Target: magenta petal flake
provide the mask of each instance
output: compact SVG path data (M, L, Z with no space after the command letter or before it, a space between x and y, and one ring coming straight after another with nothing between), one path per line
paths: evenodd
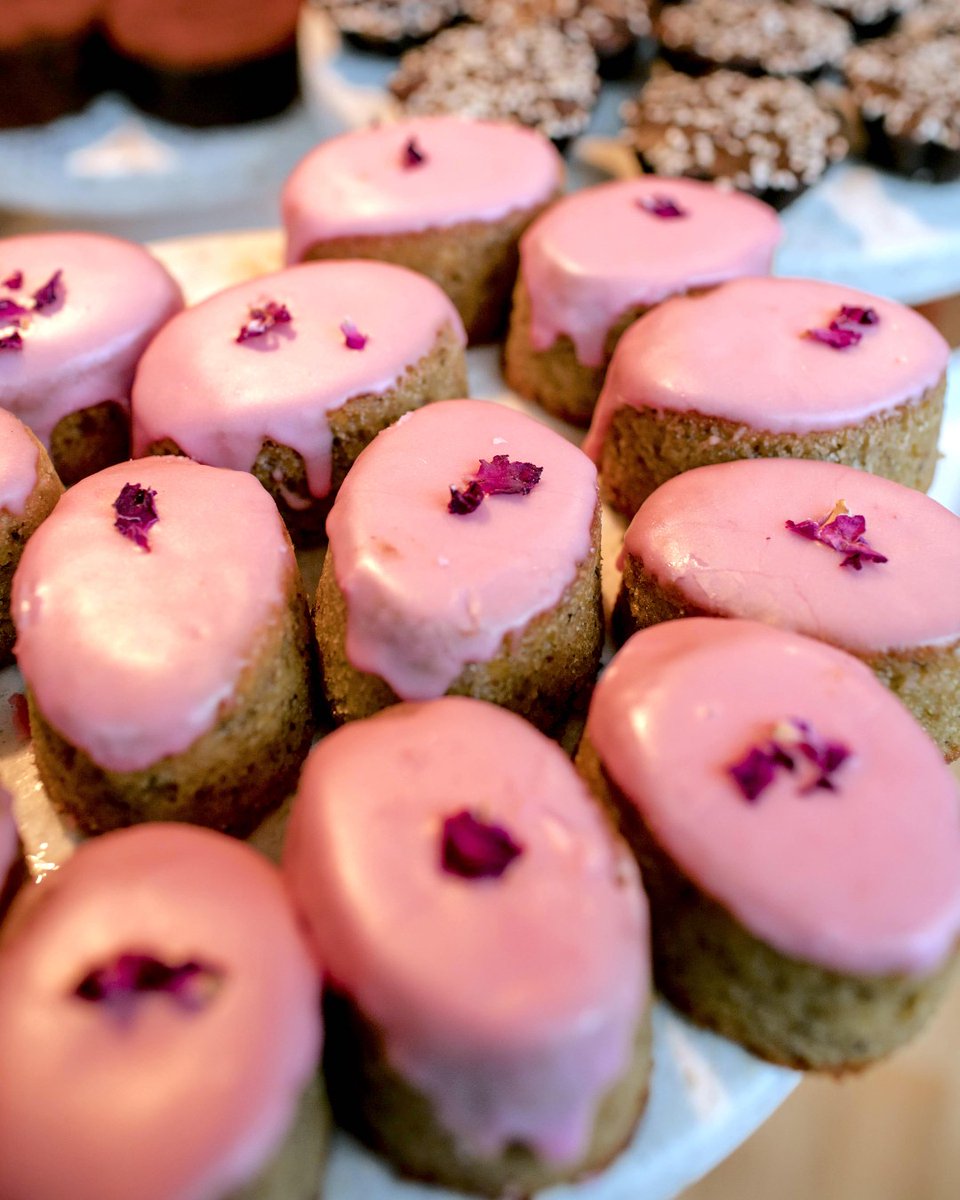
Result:
M7 322L14 323L18 322L21 317L29 315L33 310L22 305L18 302L9 298L0 298L0 322L6 323Z
M116 512L115 528L124 536L130 539L147 552L151 551L146 534L159 519L155 504L156 490L148 488L142 488L140 484L126 483L113 506Z
M471 880L486 878L499 878L524 850L502 826L483 821L468 810L463 810L443 821L441 852L441 865L444 871Z
M539 483L543 468L527 462L512 462L507 455L495 455L491 463L481 459L475 478L486 495L511 494L527 494Z
M870 326L878 324L880 320L879 315L873 307L868 307L849 305L842 305L840 309L840 316L833 324L842 325L856 324Z
M57 269L48 281L33 293L34 309L41 310L54 304L59 299L62 270Z
M459 489L452 485L450 487L450 499L448 505L448 512L457 515L467 515L475 511L483 501L484 492L479 482L473 480L465 488Z
M248 320L240 329L235 339L238 344L242 344L252 339L262 336L278 325L288 324L292 322L293 318L287 307L283 304L270 300L257 305L250 305L248 311Z
M817 541L844 556L839 566L861 570L865 561L880 564L888 562L886 556L872 548L864 537L866 525L865 518L858 514L849 514L842 499L836 504L831 512L819 522L809 519L800 522L786 521L784 526L787 530L807 539Z
M651 196L639 198L636 203L639 208L653 216L664 219L682 218L688 216L688 212L681 207L672 197L664 194L656 194Z
M2 281L2 286L10 290L19 290L23 285L23 272L19 269L10 274L7 278Z
M359 331L355 324L349 320L344 320L339 327L344 339L344 344L348 349L356 351L362 351L365 347L369 339L368 336Z
M404 169L414 169L421 166L427 162L427 156L419 146L415 137L411 137L406 143L401 158L401 164Z
M0 351L8 350L15 351L22 351L23 347L23 338L18 330L14 330L7 334L0 336Z
M107 965L93 969L76 986L74 993L77 998L93 1003L105 1004L116 1011L127 1012L138 997L148 994L165 994L186 1010L198 1010L210 1000L220 980L220 972L192 960L172 967L148 954L124 953Z
M779 769L798 777L798 794L806 795L817 789L837 790L832 776L853 754L843 743L821 738L809 722L796 717L778 722L773 728L770 737L761 744L750 747L744 757L726 768L745 800L753 802L773 783ZM804 762L810 765L804 770Z
M804 335L810 339L839 350L848 348L855 345L861 341L863 335L857 330L845 327L833 322L829 328L816 328L807 330Z

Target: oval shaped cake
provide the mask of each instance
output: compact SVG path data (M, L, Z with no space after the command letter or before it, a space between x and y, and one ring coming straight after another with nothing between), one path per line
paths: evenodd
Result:
M32 536L15 575L13 596L17 660L27 685L37 766L51 799L88 833L143 820L187 820L245 833L292 789L311 737L309 619L295 556L274 503L253 477L170 457L121 464L86 479L66 493L53 516Z
M772 208L752 198L691 180L647 177L599 185L570 194L537 219L521 239L521 263L505 354L506 374L509 385L554 413L583 425L589 422L615 344L626 327L650 308L673 295L699 291L734 277L769 273L780 234L780 222Z
M385 431L361 454L342 487L327 522L329 544L317 596L316 623L324 685L332 713L340 721L367 716L396 701L433 699L452 691L499 703L520 712L547 733L575 741L598 666L603 633L599 586L599 514L594 466L575 446L528 416L485 401L458 400L429 405Z
M334 1108L353 1131L384 1152L402 1172L483 1195L522 1194L603 1166L628 1139L644 1105L649 1067L649 989L646 904L633 862L560 749L515 715L470 699L448 698L427 704L405 705L335 732L316 746L305 768L284 846L284 870L327 976L328 1075Z
M26 423L49 451L58 474L66 484L129 456L129 398L136 364L153 335L184 306L180 288L163 266L139 245L103 235L84 233L43 233L0 239L0 404Z
M422 275L385 263L354 261L302 265L229 288L173 319L151 345L138 370L133 391L134 454L181 453L210 465L253 471L274 498L293 534L307 541L321 535L330 500L359 451L381 429L420 404L462 394L466 391L465 335L457 313L443 292Z
M906 306L832 283L788 278L735 279L701 296L673 298L636 322L618 345L583 449L600 464L604 497L630 518L648 494L667 479L693 467L740 458L765 457L815 458L842 462L923 490L930 486L935 468L949 345L931 323Z
M0 1188L5 1200L128 1200L133 1191L142 1200L224 1200L234 1197L284 1195L316 1196L323 1159L326 1120L317 1068L321 1044L318 978L276 869L255 851L239 842L194 827L153 825L116 833L80 847L75 856L18 901L0 951ZM51 1129L57 1129L56 1152L51 1154Z
M615 812L640 862L651 903L655 973L659 988L684 1012L774 1062L835 1071L864 1066L915 1035L941 996L951 976L960 928L960 830L957 784L935 744L861 662L821 642L749 621L694 618L657 625L633 635L596 686L578 764L599 797Z
M318 258L373 258L398 263L426 274L448 293L460 313L471 341L490 339L504 326L517 266L517 241L528 224L563 188L563 163L550 141L538 133L509 122L472 121L452 116L423 116L350 132L320 144L301 162L288 179L282 195L283 222L288 236L287 262Z
M827 641L860 657L898 695L950 759L960 756L960 518L920 492L840 464L808 460L750 459L695 469L666 482L640 507L625 535L622 590L617 612L629 630L680 616L738 617L762 621Z

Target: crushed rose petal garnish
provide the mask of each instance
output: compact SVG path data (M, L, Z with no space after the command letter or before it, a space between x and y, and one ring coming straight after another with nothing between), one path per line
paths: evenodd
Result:
M687 216L688 212L684 209L670 196L663 194L656 194L651 196L639 198L636 202L638 207L649 214L662 219L682 218Z
M876 310L871 307L848 305L841 305L840 314L833 324L848 324L873 325L878 324L880 319Z
M404 169L412 169L423 165L427 160L427 156L419 146L415 137L411 137L406 143L402 155L401 161Z
M292 315L286 306L273 300L269 300L258 305L250 305L248 311L248 320L240 329L235 339L236 343L241 344L265 334L276 326L292 323Z
M17 269L2 281L2 286L10 290L19 290L23 285L23 272Z
M448 503L448 511L455 515L466 515L476 510L482 502L484 497L483 489L478 481L473 480L465 488L460 489L452 485L450 487L450 499Z
M857 330L834 324L827 328L816 328L807 330L804 336L810 339L826 345L834 349L844 349L857 344L862 340L862 334Z
M124 536L130 539L149 553L150 549L147 533L159 519L155 504L156 494L155 489L141 487L139 483L134 484L126 483L113 506L116 512L115 528Z
M14 323L18 323L20 318L29 315L33 310L22 305L18 302L9 298L0 298L0 321Z
M0 351L6 350L21 351L23 348L23 339L18 329L11 332L0 336Z
M365 347L369 339L368 335L363 334L352 321L348 319L341 322L339 327L344 339L344 344L348 349L356 351L362 351Z
M40 310L55 303L59 297L60 284L63 272L59 269L53 273L49 280L33 293L34 308Z
M849 513L845 504L841 499L826 517L819 521L810 519L799 522L788 520L784 524L787 530L807 539L816 541L845 556L840 563L841 567L849 566L859 571L865 562L881 564L888 562L888 558L871 547L864 537L866 522L862 515Z
M800 777L799 795L806 795L817 789L836 791L836 785L832 776L853 754L843 743L819 737L808 720L789 718L775 724L768 739L758 745L751 746L744 757L726 768L745 800L753 802L772 784L779 769Z
M198 1010L212 998L220 979L220 971L191 960L175 966L169 965L148 954L126 953L120 955L111 963L91 970L76 986L73 994L78 998L90 1002L106 1004L121 1012L127 1011L136 998L150 993L168 995L186 1010Z
M441 845L441 867L447 872L466 879L499 878L524 850L504 827L483 821L468 810L463 810L444 820Z
M486 495L528 495L539 482L544 469L529 462L511 461L508 455L494 455L491 462L480 458L477 470L464 490L451 486L451 500L447 510L460 515L475 511Z

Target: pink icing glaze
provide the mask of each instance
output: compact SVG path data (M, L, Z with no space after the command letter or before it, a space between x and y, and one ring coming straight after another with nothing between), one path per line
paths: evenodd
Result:
M297 1102L317 1066L320 1040L317 976L275 868L246 845L202 829L164 824L132 828L85 843L68 863L31 893L0 952L0 1192L6 1200L155 1200L218 1200L251 1179L277 1150L293 1118ZM201 1008L192 1012L163 995L144 995L126 1020L73 994L85 975L129 952L151 954L171 966L193 960L223 973L219 987Z
M669 480L644 503L628 529L624 546L658 581L678 590L688 603L710 614L751 618L816 637L864 653L960 641L960 518L918 491L840 464L807 460L752 459L699 468ZM842 498L851 513L866 517L866 541L890 561L856 570L840 566L844 556L785 529L785 521L822 520Z
M320 144L297 166L285 185L282 197L283 220L288 236L288 262L300 261L314 243L341 237L404 233L474 221L494 222L519 209L530 208L548 201L563 184L563 161L546 137L516 124L473 121L447 115L411 118L349 133ZM427 158L423 164L407 170L403 167L403 150L412 137Z
M143 455L152 442L169 436L192 458L215 465L250 471L266 437L297 450L305 460L310 491L319 498L330 490L332 433L326 415L354 396L381 393L396 385L407 368L431 352L442 329L450 327L462 346L466 340L460 319L446 295L428 279L404 268L377 262L341 261L301 265L227 289L172 320L150 346L138 369L133 391L133 452ZM249 307L270 300L285 304L293 319L260 337L237 344L238 329L248 320ZM348 348L340 324L349 320L368 338L362 350Z
M591 548L591 525L597 497L594 465L572 444L535 421L515 411L483 401L457 400L434 404L405 416L364 450L342 486L326 524L337 582L347 601L346 655L356 668L382 677L402 699L432 699L443 694L467 663L492 659L506 633L523 629L533 617L555 606ZM540 482L529 494L488 497L476 511L464 517L448 513L449 485L461 486L477 470L480 458L490 461L497 453L544 468Z
M949 345L929 322L903 305L835 284L800 279L762 278L731 281L702 296L673 298L635 322L618 343L583 450L598 460L615 409L624 405L709 414L774 433L808 433L854 424L914 400L943 377L949 356ZM861 343L839 351L805 336L807 330L829 326L842 304L871 307L880 315L879 325L860 327Z
M181 458L153 458L112 467L73 486L27 545L14 578L12 612L17 628L16 656L25 679L46 719L70 742L86 751L101 767L121 771L138 770L184 750L216 723L221 705L228 702L265 626L279 616L296 563L274 503L253 476L201 466ZM159 519L149 532L149 553L115 530L113 503L127 481L156 489Z
M83 233L43 233L0 240L0 279L19 269L24 275L24 288L16 293L0 287L0 294L23 302L58 270L62 270L61 299L30 319L29 328L23 330L24 347L21 352L0 352L0 405L22 418L48 449L52 430L63 416L110 399L127 406L135 367L149 340L166 321L184 306L179 287L163 267L139 245L110 237Z
M19 837L12 810L12 798L7 790L0 785L0 893L2 893L8 875L12 867L20 855Z
M431 1100L442 1123L475 1155L498 1155L514 1140L526 1142L551 1161L574 1162L587 1149L599 1099L626 1070L649 991L647 909L632 860L611 832L561 750L517 716L478 701L450 697L429 704L399 707L337 731L318 745L307 762L287 835L283 866L329 976L383 1032L389 1062ZM507 829L524 850L499 879L466 880L440 869L443 820L465 809ZM377 887L356 887L362 879L377 879Z
M538 219L521 240L521 273L531 301L531 342L536 350L548 350L561 333L572 338L580 362L595 367L604 361L604 342L611 326L629 307L654 305L675 294L712 285L739 275L760 275L769 272L780 233L780 222L772 208L744 194L722 191L708 184L690 180L644 177L597 186L567 196ZM668 196L685 212L683 217L660 218L644 210L638 201Z
M595 691L586 731L608 773L638 808L657 839L685 873L753 933L788 956L844 972L870 976L899 972L924 974L938 967L953 950L960 928L960 829L957 786L938 750L898 702L861 662L826 644L747 621L695 618L661 624L636 634L617 655ZM783 770L755 802L746 801L726 771L755 745L765 743L775 723L792 718L807 719L822 737L844 743L854 754L833 777L837 790L799 794L796 778Z
M36 444L20 420L6 411L0 408L0 508L16 516L22 516L30 496L37 484L39 451Z

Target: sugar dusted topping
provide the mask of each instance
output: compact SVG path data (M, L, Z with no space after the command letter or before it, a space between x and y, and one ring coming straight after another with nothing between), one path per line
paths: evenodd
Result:
M375 41L400 42L406 39L420 40L430 37L458 17L463 9L460 0L318 0L317 6L327 13L342 32Z
M918 38L924 38L947 34L952 35L960 34L960 0L917 0L919 6L914 8L904 18L899 27L902 32Z
M773 75L810 74L830 64L838 64L850 45L849 26L841 18L806 4L795 5L778 0L690 0L686 3L668 7L660 17L659 32L664 47L674 51L689 53L715 64L758 68Z
M854 96L865 119L881 119L888 134L906 137L920 143L935 143L953 150L960 149L960 35L945 35L926 41L917 41L905 34L874 40L854 49L846 58L844 68Z
M599 53L609 53L624 45L631 39L649 36L652 32L650 0L466 0L465 10L472 19L485 24L497 24L515 27L519 24L547 21L555 22L569 35L585 35Z
M466 25L445 31L425 46L407 52L389 86L409 114L452 113L473 118L516 120L555 140L575 136L584 129L597 98L599 83L594 52L586 40L569 38L553 25L538 24L516 28Z
M889 17L911 12L936 4L937 0L813 0L814 3L839 14L860 25L868 26L878 24Z
M751 78L737 72L718 71L699 79L669 71L652 79L638 99L622 106L627 140L657 174L710 178L741 190L790 192L815 183L832 163L843 157L847 149L837 115L821 106L811 88L797 79Z

